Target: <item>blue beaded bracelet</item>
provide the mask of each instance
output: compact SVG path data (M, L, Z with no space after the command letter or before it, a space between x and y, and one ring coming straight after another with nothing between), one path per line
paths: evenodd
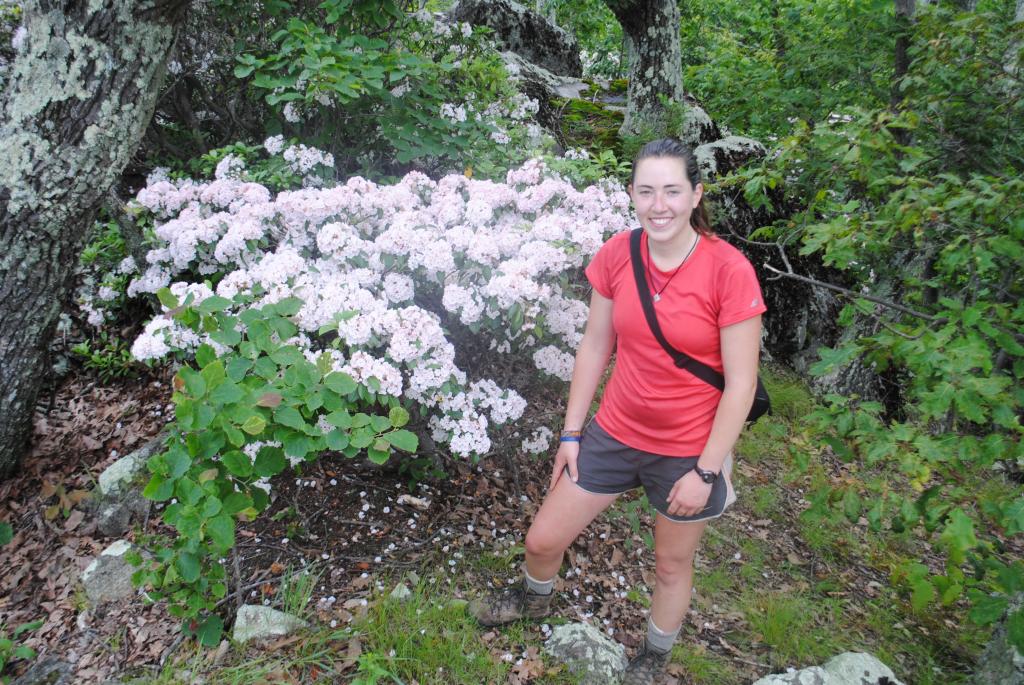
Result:
M580 436L563 436L559 438L559 442L580 442Z

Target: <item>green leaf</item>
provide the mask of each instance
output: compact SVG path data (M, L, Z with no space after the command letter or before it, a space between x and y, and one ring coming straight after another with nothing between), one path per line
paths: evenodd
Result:
M852 523L857 523L861 514L862 504L862 500L860 496L854 488L850 487L845 492L842 500L843 512L847 519Z
M245 392L234 382L228 380L218 385L210 394L210 401L216 404L221 405L232 404L239 401L245 396Z
M289 297L281 300L276 303L273 306L277 313L286 317L296 315L303 305L303 301L296 297Z
M219 616L214 614L207 617L200 623L195 632L197 639L204 647L211 648L215 647L220 643L223 630L223 621Z
M358 386L354 379L346 373L340 372L334 372L324 377L324 384L330 389L340 395L347 395L355 391Z
M410 417L409 413L405 408L398 406L391 409L389 413L389 420L392 427L400 428L409 423Z
M172 497L174 490L174 481L168 480L159 475L154 475L146 486L143 491L143 496L154 501L166 501Z
M186 389L190 395L197 398L203 396L206 391L206 383L204 377L189 367L182 367L179 371L179 375L184 383Z
M204 367L200 373L208 389L212 389L220 385L226 378L226 371L223 362L219 360L215 360L208 365Z
M225 514L233 515L254 505L252 499L249 495L242 492L233 492L226 497L223 502L223 509Z
M0 546L3 546L11 542L13 538L13 529L10 523L6 522L0 522Z
M180 552L175 561L175 565L182 579L188 583L193 583L199 579L201 569L198 558L193 554L186 552Z
M274 418L277 423L299 430L303 430L307 427L307 422L302 416L300 412L294 408L289 406L279 406L274 413Z
M364 427L357 429L350 434L350 446L354 447L358 449L363 449L369 446L375 440L375 436L374 432Z
M192 463L188 454L178 446L169 450L164 456L165 463L167 464L168 470L167 474L168 478L172 480L180 478L188 470Z
M212 346L204 343L198 347L195 356L196 362L199 367L204 367L216 360L217 356Z
M963 562L967 551L977 546L978 542L974 532L974 522L958 507L950 512L948 521L940 537L940 539L948 545L950 560L957 565Z
M282 441L284 452L287 456L298 458L305 458L308 453L314 449L314 441L307 436L299 433L293 433Z
M169 288L164 287L159 289L156 294L159 301L163 306L169 309L176 309L179 305L179 301L175 295L171 292Z
M214 295L205 299L199 304L198 309L199 312L205 314L209 314L222 311L232 306L232 302L224 297Z
M249 370L253 366L253 362L249 359L237 356L229 359L226 365L226 369L227 377L234 382L238 383L244 378Z
M251 435L257 435L263 431L266 426L266 420L260 415L256 414L249 417L241 426L242 430Z
M372 462L379 465L386 463L390 455L390 450L380 450L373 448L367 449L367 457Z
M911 606L915 611L920 612L935 599L935 589L931 582L926 578L922 578L913 582L912 587Z
M243 478L250 476L252 473L252 463L249 457L241 451L237 450L226 452L222 457L222 462L231 474Z
M348 411L344 410L339 410L326 415L325 420L330 424L338 428L347 430L352 427L352 418Z
M348 434L343 430L339 429L335 429L326 434L326 444L329 449L339 451L345 449L349 443Z
M282 449L274 447L262 447L258 453L255 461L254 468L255 473L261 477L271 477L283 471L286 465L286 460Z
M404 429L399 429L383 435L381 437L394 447L403 451L411 453L415 453L418 447L418 438L416 434Z
M218 550L222 552L228 550L234 545L235 539L235 527L234 520L226 514L222 513L206 521L206 531L212 541Z

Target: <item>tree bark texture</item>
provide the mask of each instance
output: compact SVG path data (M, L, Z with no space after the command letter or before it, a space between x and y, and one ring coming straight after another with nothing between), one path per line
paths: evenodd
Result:
M663 108L658 97L663 95L671 100L682 103L684 95L682 76L680 34L680 14L677 0L604 0L617 18L622 28L629 58L627 101L627 111L622 128L622 132L635 135L644 131L647 126L661 120Z
M14 61L0 113L0 207L0 476L9 474L28 446L37 396L48 371L48 347L63 305L70 293L74 268L97 210L134 152L152 115L165 64L189 0L69 0L30 0L23 5L23 25L28 33Z

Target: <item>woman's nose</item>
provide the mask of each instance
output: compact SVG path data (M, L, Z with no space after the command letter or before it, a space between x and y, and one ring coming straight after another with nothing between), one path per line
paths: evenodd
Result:
M656 210L660 210L665 208L664 196L659 193L655 193L652 208Z

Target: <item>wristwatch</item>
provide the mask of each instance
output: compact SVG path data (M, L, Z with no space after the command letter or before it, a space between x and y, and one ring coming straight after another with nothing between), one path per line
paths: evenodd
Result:
M703 469L699 466L695 466L695 470L703 482L707 484L713 484L719 476L719 472L712 471Z

